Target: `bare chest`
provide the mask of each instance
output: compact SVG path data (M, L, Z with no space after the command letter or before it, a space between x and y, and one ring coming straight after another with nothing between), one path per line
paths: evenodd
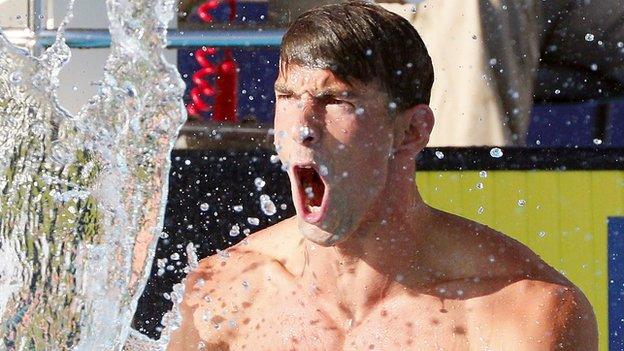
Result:
M315 297L299 287L290 289L267 289L235 304L228 304L228 299L211 303L219 308L212 309L211 317L202 334L210 339L209 334L218 334L218 340L225 340L229 350L510 350L549 350L548 346L526 328L513 315L495 307L506 305L500 301L484 299L446 300L431 296L414 296L407 294L380 302L360 315L353 315L348 308L338 306L329 299Z
M398 299L381 304L359 318L339 309L327 308L324 304L309 297L298 295L275 295L270 299L266 298L256 299L255 303L248 306L235 325L228 326L231 330L231 350L414 350L469 350L469 327L465 312L461 306L446 306L440 301L421 301L418 305L408 299Z

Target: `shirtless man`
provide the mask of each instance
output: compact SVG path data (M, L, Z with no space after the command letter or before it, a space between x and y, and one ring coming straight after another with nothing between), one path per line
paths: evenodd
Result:
M291 25L282 42L280 72L276 85L275 141L280 159L287 166L297 215L251 236L225 252L202 260L199 267L186 278L186 293L181 307L182 324L172 335L169 350L584 350L597 350L597 329L592 307L579 289L521 244L485 226L426 206L415 187L415 157L426 145L435 120L428 105L434 72L425 46L412 26L404 19L368 2L359 1L317 8L302 15Z

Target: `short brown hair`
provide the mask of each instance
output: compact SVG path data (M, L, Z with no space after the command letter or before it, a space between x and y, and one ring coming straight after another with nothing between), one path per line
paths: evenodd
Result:
M423 41L413 26L404 18L367 1L348 1L341 4L325 5L306 12L293 21L283 38L280 52L281 70L291 64L320 69L328 69L346 82L355 79L367 83L377 79L399 111L421 103L429 104L433 79L433 68L430 57Z

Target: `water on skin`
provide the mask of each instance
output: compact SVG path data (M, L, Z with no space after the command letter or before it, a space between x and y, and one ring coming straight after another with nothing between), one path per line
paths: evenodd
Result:
M17 350L120 350L126 341L135 307L148 275L156 241L161 232L170 151L185 117L182 101L183 85L176 68L166 63L162 55L167 23L173 18L174 1L168 0L107 0L112 45L99 92L73 117L59 105L56 95L59 71L70 58L70 51L64 42L61 31L56 42L38 59L14 47L0 35L0 226L0 349ZM183 292L178 285L169 296L178 303ZM162 348L163 343L153 346L142 345L142 349Z

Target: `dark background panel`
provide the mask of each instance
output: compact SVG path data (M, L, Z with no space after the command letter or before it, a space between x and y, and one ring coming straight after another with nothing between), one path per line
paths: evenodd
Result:
M195 246L198 257L203 258L237 243L247 236L244 232L247 228L251 233L267 227L293 215L294 211L290 196L290 186L285 172L281 171L281 163L271 163L272 151L261 149L246 151L229 151L223 150L201 151L175 151L172 156L168 199L165 214L163 234L159 240L149 281L139 302L133 324L134 328L151 337L156 338L160 336L160 321L164 313L172 307L172 302L164 295L171 292L173 285L179 282L186 274L184 270L187 264L186 246L192 242ZM260 208L259 196L263 194L269 195L277 208L277 212L271 216L264 214ZM233 225L239 225L239 234L234 236L229 235ZM259 190L255 183L255 178L261 178L266 184ZM260 223L256 226L248 223L247 217L257 218ZM168 259L167 263L158 266L158 260ZM239 213L234 207L238 205L243 205Z

